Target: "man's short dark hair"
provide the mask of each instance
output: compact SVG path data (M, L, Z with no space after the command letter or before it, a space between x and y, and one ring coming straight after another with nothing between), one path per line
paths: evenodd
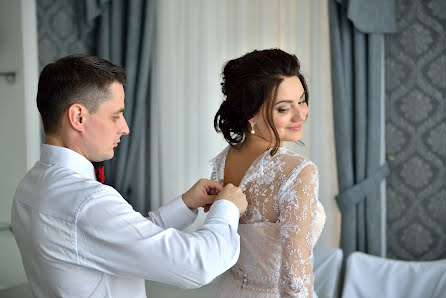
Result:
M42 118L45 134L53 134L57 132L61 124L61 117L73 103L78 103L86 107L90 113L95 113L101 103L110 99L110 85L115 82L125 85L126 77L125 71L122 67L115 65L108 61L98 57L80 54L65 57L47 65L40 74L38 88L38 92L36 100L38 109Z

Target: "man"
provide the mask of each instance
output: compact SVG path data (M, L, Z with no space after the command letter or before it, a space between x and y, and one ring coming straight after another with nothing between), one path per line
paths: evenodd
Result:
M31 289L35 297L146 297L144 279L157 281L187 288L201 287L236 263L239 253L238 218L247 208L246 199L240 188L230 185L224 188L216 182L202 179L183 195L145 217L134 211L116 190L96 181L92 163L112 158L121 136L129 134L129 129L123 115L125 74L122 68L102 59L85 55L73 55L58 60L44 68L39 78L37 105L43 121L46 139L42 147L41 158L25 176L17 187L12 209L12 226ZM195 233L184 233L179 230L193 223L196 217L196 208L212 205L203 226Z

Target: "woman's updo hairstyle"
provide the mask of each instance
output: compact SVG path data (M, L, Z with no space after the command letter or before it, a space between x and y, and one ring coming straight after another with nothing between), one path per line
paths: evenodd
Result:
M279 49L267 49L269 50L254 51L246 54L239 58L228 61L224 67L222 75L222 91L225 98L214 118L214 126L217 132L222 132L227 142L232 146L240 144L244 141L248 132L248 122L260 109L265 102L265 118L274 133L276 142L275 147L279 147L280 143L280 138L272 120L273 107L279 85L284 78L296 76L300 79L304 89L305 102L308 104L309 97L308 90L304 77L300 72L300 65L299 61L295 55L291 55ZM270 153L274 155L277 150L277 148Z

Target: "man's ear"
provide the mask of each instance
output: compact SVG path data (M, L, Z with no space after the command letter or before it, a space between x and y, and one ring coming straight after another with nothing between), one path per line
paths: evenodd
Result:
M80 132L84 132L84 122L85 124L87 110L83 105L75 103L76 104L73 104L69 107L67 112L70 125L76 130Z

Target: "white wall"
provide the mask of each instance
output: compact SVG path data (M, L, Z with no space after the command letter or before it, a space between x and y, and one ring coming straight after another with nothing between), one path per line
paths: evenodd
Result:
M16 186L24 174L38 160L40 144L39 135L39 118L35 101L37 89L38 73L37 30L34 0L1 0L0 5L0 72L15 71L16 77L14 84L8 83L4 78L0 77L0 135L1 145L0 164L2 168L0 183L0 222L10 222L10 209Z
M0 76L0 164L1 168L0 181L0 221L2 225L10 223L10 211L15 189L20 180L29 168L38 160L40 144L39 133L39 117L35 102L37 87L38 75L37 30L35 4L34 0L0 0L0 72L8 72L12 71L16 73L16 78L13 84L8 83L4 78ZM1 249L0 260L0 289L12 285L25 281L25 277L17 247L10 231L4 229L0 234L0 245Z

